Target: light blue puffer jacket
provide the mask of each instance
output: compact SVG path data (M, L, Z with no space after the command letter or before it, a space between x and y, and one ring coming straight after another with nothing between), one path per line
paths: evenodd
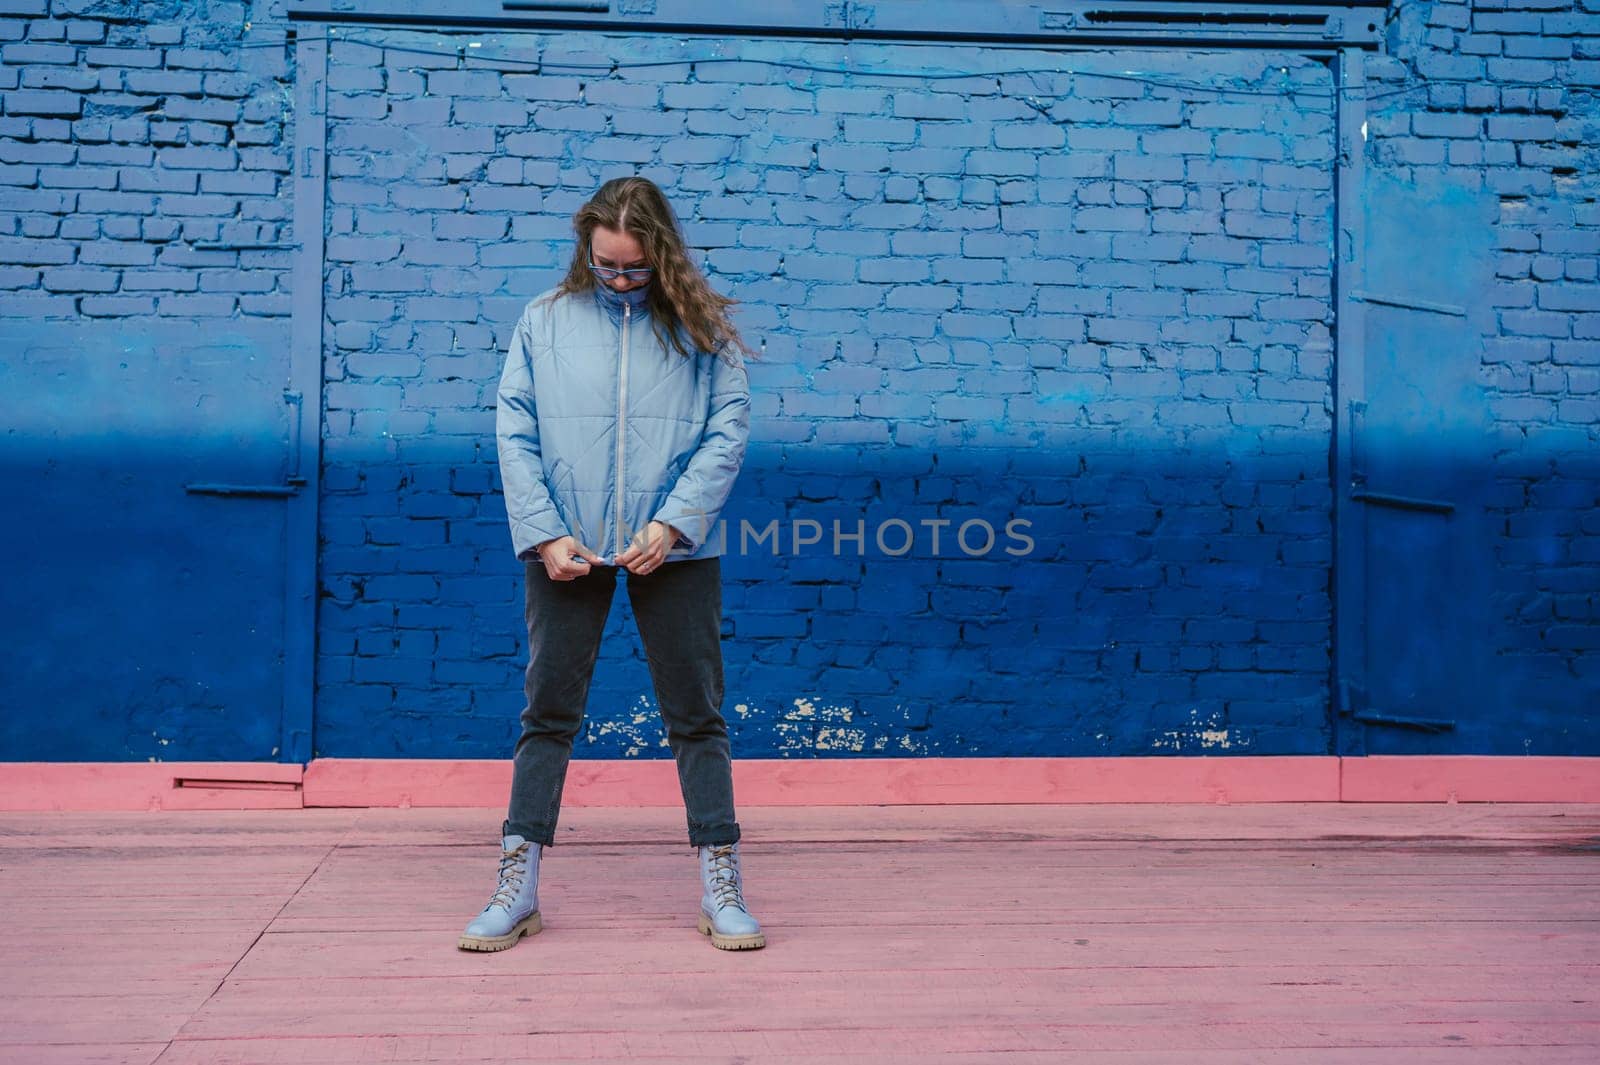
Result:
M666 561L722 555L728 537L719 533L717 522L743 462L749 434L749 389L743 358L731 344L718 354L694 351L688 359L658 341L648 309L616 308L594 294L569 295L551 302L552 289L529 302L513 332L498 391L497 440L501 478L515 552L520 559L535 559L537 545L568 534L610 563L652 519L666 522L682 533Z

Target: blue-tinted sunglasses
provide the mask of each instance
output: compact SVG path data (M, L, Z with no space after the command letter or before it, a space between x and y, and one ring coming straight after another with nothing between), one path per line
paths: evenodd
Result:
M635 268L622 270L597 266L593 262L591 257L589 268L599 279L608 281L620 277L624 278L630 281L646 280L655 272L652 267Z
M653 273L653 268L638 268L622 270L600 267L591 263L588 268L600 279L609 281L618 277L622 277L630 281L643 280L648 279Z

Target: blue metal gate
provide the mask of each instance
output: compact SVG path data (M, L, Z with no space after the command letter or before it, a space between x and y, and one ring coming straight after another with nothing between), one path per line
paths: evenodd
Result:
M1358 203L1364 235L1359 286L1349 295L1360 304L1360 342L1342 362L1344 448L1348 461L1339 563L1349 577L1341 604L1339 709L1344 722L1339 753L1467 753L1492 750L1498 724L1491 709L1502 704L1491 650L1494 556L1487 497L1491 478L1490 419L1480 373L1485 308L1470 305L1493 285L1494 199L1463 187L1420 179L1414 186L1382 174L1369 174Z

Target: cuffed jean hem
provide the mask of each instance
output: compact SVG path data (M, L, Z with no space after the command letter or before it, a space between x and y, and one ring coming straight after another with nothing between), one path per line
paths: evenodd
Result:
M689 842L692 847L722 845L737 842L741 839L740 825L736 822L705 826L691 826L689 832Z
M511 835L517 835L528 841L536 843L546 847L551 847L554 843L554 828L541 828L524 825L517 825L505 820L502 827L502 836Z
M689 845L693 847L723 845L740 841L743 835L737 822L691 829L689 833ZM553 830L529 826L519 826L507 821L502 824L502 836L515 835L548 848L554 846L555 834Z

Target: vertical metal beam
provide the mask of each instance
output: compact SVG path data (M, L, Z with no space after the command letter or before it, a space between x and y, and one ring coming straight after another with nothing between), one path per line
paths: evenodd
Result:
M283 695L279 760L286 763L311 761L315 699L318 521L323 380L322 357L326 175L326 94L328 47L323 27L302 26L296 39L295 112L292 149L295 253L292 276L292 312L289 392L300 394L298 431L290 434L296 451L289 463L304 483L287 501Z
M1365 405L1365 306L1361 299L1365 245L1363 193L1367 118L1364 54L1359 48L1343 48L1334 64L1337 124L1337 191L1335 199L1335 304L1334 381L1335 411L1333 471L1334 614L1331 754L1365 754L1363 727L1351 718L1346 727L1345 717L1353 711L1345 692L1366 688L1365 640L1367 543L1365 510L1352 496L1355 468L1355 429Z

